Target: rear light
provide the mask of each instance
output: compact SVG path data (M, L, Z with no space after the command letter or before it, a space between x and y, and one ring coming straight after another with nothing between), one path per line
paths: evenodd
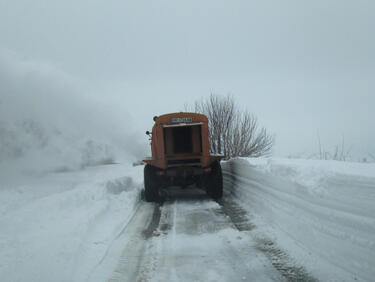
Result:
M165 171L158 171L157 174L158 175L160 176L165 175Z
M210 173L211 172L211 168L205 168L204 171L204 173Z

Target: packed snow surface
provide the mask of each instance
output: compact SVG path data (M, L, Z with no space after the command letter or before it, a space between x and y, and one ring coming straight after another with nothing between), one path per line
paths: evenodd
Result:
M203 191L195 189L189 190L170 189L166 191L164 204L146 203L140 197L143 184L143 166L133 166L127 163L91 166L76 170L30 174L0 182L0 276L3 281L229 281L277 281L298 279L328 281L371 281L375 275L375 209L373 204L375 199L375 165L354 163L284 159L237 159L222 163L224 175L224 199L216 202L207 197Z

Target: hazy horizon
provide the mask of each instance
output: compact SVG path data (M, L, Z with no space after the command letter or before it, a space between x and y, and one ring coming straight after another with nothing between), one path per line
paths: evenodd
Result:
M319 151L318 136L326 151L331 152L345 140L345 146L354 160L375 156L375 114L372 109L375 104L375 40L373 33L375 22L373 15L375 3L368 1L315 1L310 3L298 1L279 2L275 1L256 2L252 1L221 2L213 1L193 1L181 3L173 1L103 2L37 1L0 2L0 106L2 119L6 122L16 117L27 119L31 112L39 118L57 123L66 118L66 124L73 124L81 133L105 139L116 139L116 144L121 143L121 137L131 147L131 151L143 152L148 144L144 131L151 128L153 115L184 110L184 105L215 93L221 95L231 94L241 108L249 110L257 116L260 124L276 136L274 156L298 156L307 157ZM122 133L131 127L131 135L137 134L137 142ZM56 114L59 104L65 113ZM90 129L79 129L90 122Z

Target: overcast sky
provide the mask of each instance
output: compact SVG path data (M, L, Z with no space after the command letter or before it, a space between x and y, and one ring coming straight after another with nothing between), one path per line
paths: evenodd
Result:
M375 154L375 39L375 1L300 1L172 1L104 1L0 0L0 52L3 57L11 53L21 61L48 64L79 81L81 91L106 104L116 103L115 109L123 108L125 120L132 115L132 123L138 125L141 132L151 128L153 115L182 110L185 103L190 103L213 92L224 95L231 93L240 106L256 114L260 122L276 135L275 155L282 156L313 153L318 151L317 133L326 149L332 151L334 145L340 144L343 135L347 148L352 147L353 155L364 157L369 153Z

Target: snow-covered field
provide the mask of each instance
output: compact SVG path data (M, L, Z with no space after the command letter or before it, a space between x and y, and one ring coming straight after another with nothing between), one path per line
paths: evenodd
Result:
M334 281L371 281L375 275L375 206L375 164L369 164L283 159L238 159L223 163L225 195L223 201L214 202L198 190L172 191L168 194L164 205L144 203L140 198L143 179L143 166L135 166L125 163L87 167L80 170L28 175L1 182L0 197L0 275L2 281L108 281L130 281L134 279L145 281L232 281L236 280L259 281L292 280L295 276L307 280Z

